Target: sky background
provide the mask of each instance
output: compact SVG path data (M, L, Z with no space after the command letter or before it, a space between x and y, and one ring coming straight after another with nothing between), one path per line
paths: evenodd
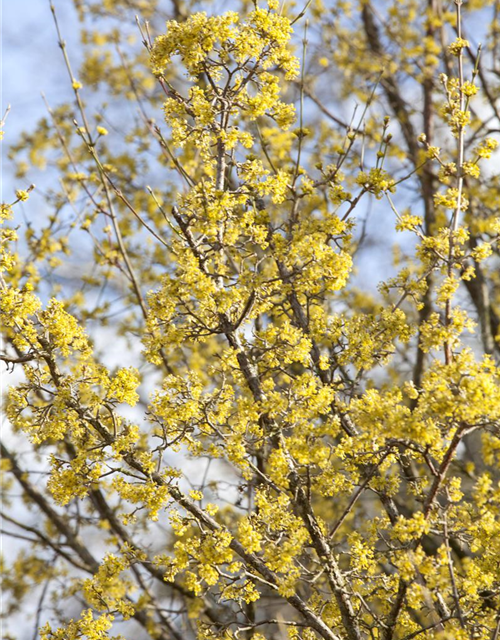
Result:
M10 168L5 160L6 148L15 141L22 129L30 129L35 121L47 113L40 93L44 92L50 104L57 104L68 98L70 90L57 41L48 0L1 0L2 52L2 89L1 94L2 116L8 104L12 106L5 129L3 154L5 178L4 189L11 188L11 175ZM71 3L55 0L56 9L70 51L78 46L78 33L76 16Z

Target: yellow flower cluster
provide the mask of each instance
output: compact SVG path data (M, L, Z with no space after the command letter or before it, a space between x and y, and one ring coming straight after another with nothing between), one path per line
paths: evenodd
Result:
M82 592L88 604L94 607L98 610L113 610L120 614L125 620L131 617L134 613L135 609L133 604L126 597L131 590L132 582L122 574L131 566L129 561L125 556L118 557L113 554L107 554L100 565L96 574L91 578L84 580L82 586Z
M199 147L207 163L213 158L212 147L219 142L226 149L234 148L238 140L246 149L253 145L253 137L238 126L239 115L253 119L268 114L285 130L294 122L295 114L294 106L285 104L279 99L280 89L278 76L267 70L274 66L283 69L287 78L294 78L297 72L297 61L288 48L288 42L292 31L289 19L269 9L256 8L243 22L235 11L209 17L204 13L195 13L184 22L168 21L166 33L157 38L152 49L150 60L153 72L161 77L174 56L179 56L192 79L204 72L211 79L206 89L194 84L189 90L189 95L186 99L173 89L167 92L169 96L164 105L165 117L172 129L173 140L175 145L183 147L188 138ZM237 68L226 83L227 66L232 59ZM222 125L216 117L221 111L229 116L231 121L225 121ZM259 88L252 96L247 89L250 82Z
M469 41L465 39L457 37L453 43L448 46L448 50L451 55L456 56L460 55L463 49L469 46Z
M107 632L111 629L114 618L113 615L106 613L95 618L91 608L83 611L78 621L72 620L62 628L55 630L48 623L41 628L40 640L80 640L83 636L88 640L105 640L109 637Z

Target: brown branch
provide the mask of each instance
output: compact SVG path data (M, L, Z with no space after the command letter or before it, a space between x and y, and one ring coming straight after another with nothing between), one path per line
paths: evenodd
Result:
M439 467L436 472L436 476L432 484L427 497L424 503L424 516L428 518L432 509L439 490L446 477L447 472L452 461L455 453L465 433L465 429L461 427L456 431Z
M425 352L420 348L421 336L421 327L429 318L433 310L432 299L432 293L434 282L433 276L430 272L426 277L426 288L422 300L422 306L418 312L418 333L415 365L413 369L413 380L415 387L420 388L424 370L425 358ZM434 174L427 162L420 176L421 189L424 205L424 232L426 236L431 236L435 231L435 213L433 196L434 192ZM426 73L423 82L423 96L424 100L423 111L423 131L427 144L432 145L434 140L435 118L433 99L434 80L432 74ZM428 18L426 37L434 40L436 36L435 29L432 19ZM436 0L428 0L428 7L429 15L436 15Z
M20 469L15 457L4 444L0 441L0 452L2 457L8 459L11 464L11 471L25 493L40 509L49 519L53 525L65 538L69 547L71 547L84 563L84 566L79 567L92 574L97 573L100 565L80 539L78 535L73 532L63 517L50 505L48 501L29 481L25 472ZM144 612L134 609L133 616L147 631L150 620ZM156 637L160 640L172 640L172 637L161 631Z
M0 452L2 457L8 459L11 464L11 471L18 482L22 487L26 495L31 499L50 520L54 526L65 538L70 546L82 560L88 569L94 573L98 570L99 564L76 534L75 535L71 529L60 514L50 505L46 499L28 480L25 473L20 468L15 457L4 444L0 441Z
M416 164L418 156L417 137L410 116L409 107L403 99L395 79L392 75L383 76L380 81L392 110L399 122L405 141L414 164ZM367 41L372 53L379 57L382 61L384 57L384 48L382 44L378 27L375 22L373 10L369 1L363 5L361 16Z
M453 564L453 560L451 554L447 521L447 517L445 512L444 516L443 535L445 545L449 572L452 589L453 597L455 603L455 607L462 629L466 629L466 625L460 603L460 599L457 586Z
M397 594L390 611L386 623L386 628L382 632L381 640L392 640L394 636L394 633L398 618L404 603L408 586L408 585L404 579L400 578Z
M17 357L9 356L5 354L0 354L0 360L4 362L8 365L12 365L16 364L25 363L33 360L38 358L38 354L28 353L29 354L22 355Z
M27 532L32 533L39 540L28 539L32 542L41 544L52 549L61 557L74 566L74 567L84 571L89 571L89 567L81 564L70 555L65 552L62 548L62 545L51 540L50 538L34 527L22 523L9 516L8 514L2 513L1 517L5 520Z

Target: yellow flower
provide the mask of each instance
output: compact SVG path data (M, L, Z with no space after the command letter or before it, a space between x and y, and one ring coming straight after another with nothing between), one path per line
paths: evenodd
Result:
M458 56L462 53L462 49L469 46L469 41L465 39L457 37L453 43L448 46L448 50L451 55Z
M15 193L16 197L18 200L23 202L29 199L29 195L28 191L24 190L17 190Z

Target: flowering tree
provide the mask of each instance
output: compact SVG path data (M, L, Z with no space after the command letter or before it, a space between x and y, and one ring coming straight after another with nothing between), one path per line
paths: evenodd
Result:
M293 638L336 640L438 638L495 640L500 637L500 370L499 174L490 162L500 125L500 4L486 0L454 1L310 2L302 9L280 1L234 3L234 11L203 13L198 2L74 1L82 22L81 68L74 73L54 7L50 7L75 99L55 109L11 149L20 182L29 184L42 164L58 175L59 185L45 191L46 218L23 224L15 218L34 187L17 191L15 201L2 205L2 361L14 374L4 402L12 434L3 433L3 532L25 542L18 556L5 561L6 615L33 611L41 640L121 638ZM140 47L128 41L133 27L140 32ZM116 362L109 362L111 340L120 351ZM393 266L382 258L394 244Z

